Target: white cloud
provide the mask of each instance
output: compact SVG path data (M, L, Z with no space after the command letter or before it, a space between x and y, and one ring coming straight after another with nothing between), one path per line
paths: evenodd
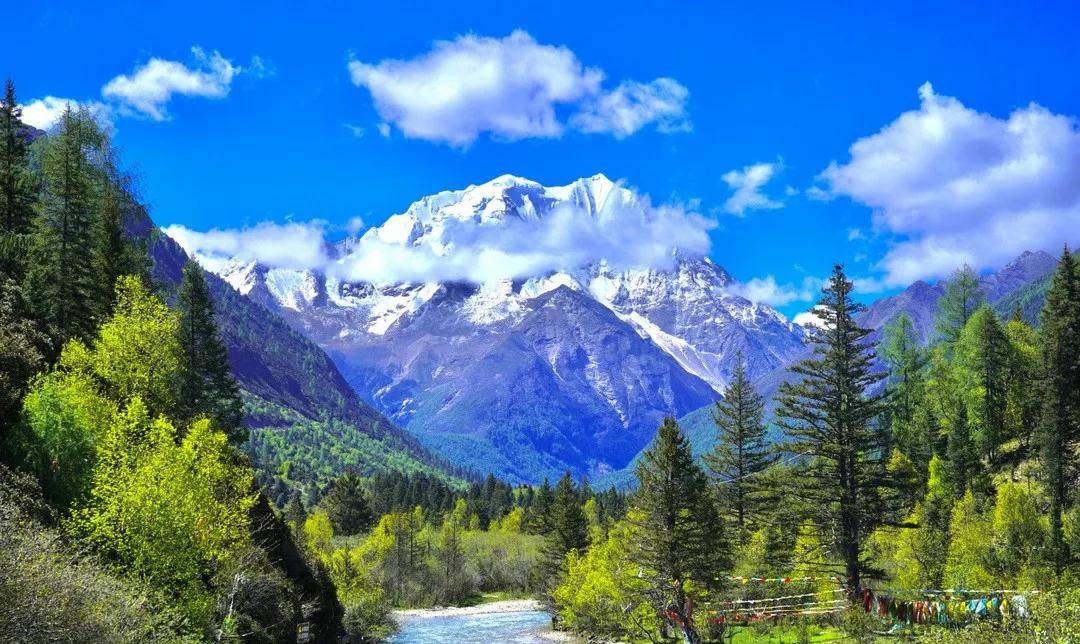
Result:
M154 58L136 69L131 75L119 75L108 82L101 90L104 97L118 101L123 107L158 121L168 120L167 105L174 95L220 98L227 96L234 77L243 70L214 50L208 56L201 48L195 47L191 49L195 59L195 67L190 67L180 62ZM267 69L261 59L255 58L255 72L263 75Z
M197 232L176 224L164 230L212 271L232 257L257 261L272 267L309 268L348 281L363 281L377 284L432 281L461 281L477 283L538 276L561 270L573 270L603 259L614 271L632 267L668 268L674 263L674 248L694 255L708 254L713 221L677 205L652 206L646 196L609 201L600 214L569 205L555 208L536 218L509 217L478 226L473 219L440 218L435 232L427 232L438 237L417 244L411 235L419 224L410 213L391 216L382 226L367 230L361 238L350 243L346 257L328 257L324 240L328 229L324 222L279 224L265 223L244 229ZM357 218L348 227L357 231L364 224Z
M763 193L762 189L773 177L779 167L779 163L758 163L744 167L740 170L731 170L720 177L734 192L724 203L723 208L726 212L742 216L747 210L762 209L778 209L783 207L783 203L773 199Z
M954 98L938 95L928 82L919 88L920 109L905 112L877 133L852 143L849 162L831 164L821 175L832 194L845 195L874 209L875 227L894 235L897 241L877 266L884 271L884 286L903 286L915 280L944 276L965 262L978 269L996 268L1026 249L1057 249L1062 243L1080 240L1080 129L1074 117L1055 114L1033 102L1001 118L970 109Z
M176 224L167 226L162 230L209 269L216 270L233 257L245 261L255 261L270 266L284 268L316 268L325 266L328 261L324 240L326 221L314 220L309 222L299 223L288 222L283 224L263 222L253 226L236 229L217 229L201 232Z
M585 67L567 47L540 44L524 31L518 29L503 39L465 34L451 41L436 41L432 50L409 60L387 59L371 65L354 59L348 65L353 83L370 91L377 110L386 124L393 124L407 136L466 148L485 132L500 140L561 136L567 125L560 110L575 112L569 116L570 126L589 132L606 132L622 138L653 122L660 131L684 130L690 126L685 114L686 88L670 78L660 78L648 83L625 81L609 93L602 89L604 74L599 68Z
M353 124L345 123L343 125L354 137L358 138L362 138L365 133L365 128Z
M850 241L862 240L866 239L866 238L863 232L860 228L855 227L847 229L847 240Z
M776 306L782 306L797 301L809 301L814 299L821 284L821 280L813 277L805 277L800 285L779 284L773 275L768 275L763 278L754 278L746 282L738 284L732 287L732 291L754 302L758 302Z
M810 186L805 192L808 198L813 201L826 202L833 200L836 196L818 186Z
M624 81L614 91L602 94L571 118L571 125L586 133L609 133L619 140L635 133L647 124L655 122L658 130L665 133L691 130L691 126L686 113L685 104L689 94L687 88L671 78L659 78L649 83L641 83L634 81Z
M792 322L805 328L826 328L826 323L814 311L819 307L813 307L812 309L796 314L792 320Z
M82 102L72 99L49 96L39 99L33 100L22 106L22 121L27 124L38 129L47 130L57 123L65 110L69 108L76 110L82 107L86 107L98 122L108 128L112 128L112 111L107 105L94 101Z
M391 128L388 123L382 122L377 125L377 128L381 136L388 139L391 133Z
M355 236L367 226L364 221L360 216L355 216L350 218L346 224L346 230L350 236Z

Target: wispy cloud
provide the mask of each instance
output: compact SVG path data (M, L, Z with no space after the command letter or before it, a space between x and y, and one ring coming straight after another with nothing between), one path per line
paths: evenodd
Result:
M823 281L818 278L807 276L798 285L778 283L773 275L768 275L762 278L754 278L746 282L736 284L731 290L736 293L754 302L759 302L775 306L783 306L798 301L811 301L816 297Z
M84 100L48 96L30 101L24 106L24 122L44 130L54 126L67 106L88 108L98 120L110 126L117 116L137 116L157 121L169 120L168 105L175 96L221 99L228 95L233 82L241 73L256 78L265 78L274 74L273 66L258 56L253 56L249 65L238 66L215 50L208 54L199 47L192 47L193 62L186 63L154 57L145 63L137 66L131 74L122 74L113 78L102 87L101 94L105 101L88 99Z
M784 207L783 203L768 196L762 190L770 181L781 167L779 163L768 163L762 162L746 166L739 170L732 170L722 175L722 179L734 193L725 201L723 208L725 212L741 216L748 210L763 209L778 209Z
M604 72L597 67L585 67L568 47L540 44L527 33L518 29L503 39L466 34L453 40L436 42L430 51L407 60L388 59L372 64L353 59L348 65L353 83L368 90L384 123L395 125L405 136L466 148L484 133L504 142L528 138L561 136L568 126L585 132L610 134L621 139L651 124L663 132L684 131L690 127L685 108L689 90L671 78L659 78L648 83L626 80L610 91L603 90Z

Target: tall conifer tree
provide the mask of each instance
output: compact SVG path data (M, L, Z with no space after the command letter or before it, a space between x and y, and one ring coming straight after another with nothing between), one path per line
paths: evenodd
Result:
M886 478L886 435L873 426L884 410L883 398L867 391L884 376L872 369L873 353L865 340L870 331L857 325L854 317L865 308L852 299L853 284L846 277L840 265L836 265L814 313L822 320L824 329L812 337L814 355L790 368L803 380L783 384L779 393L778 423L787 431L789 441L783 448L806 458L801 475L794 478L794 493L810 504L824 533L835 535L835 549L843 563L851 592L860 591L864 573L871 572L863 555L867 537L884 518L880 491L892 486Z
M1080 280L1075 259L1066 247L1055 272L1041 317L1042 407L1039 437L1043 477L1050 497L1050 532L1049 555L1058 575L1065 568L1070 556L1064 537L1062 515L1067 506L1077 470L1076 450L1080 441Z
M959 338L962 330L976 310L985 303L985 295L979 283L978 276L970 266L965 265L944 282L945 292L938 302L938 313L936 329L947 346L955 343Z
M572 550L583 551L588 545L588 521L582 507L583 501L568 470L560 479L555 487L550 513L551 523L544 554L548 571L553 574L561 569L566 554Z
M9 277L19 280L24 268L26 239L33 216L33 204L36 198L36 193L28 163L28 147L21 116L22 111L17 102L13 83L9 78L5 85L4 99L0 107L0 272L6 272Z
M236 442L242 442L246 437L238 385L230 373L226 348L219 335L214 318L213 304L201 268L192 260L185 265L176 303L180 314L180 340L183 351L181 367L178 377L178 416L187 420L200 416L210 417Z
M45 321L60 344L71 338L89 338L95 327L95 314L100 310L96 277L93 272L95 209L101 179L99 170L91 160L107 148L107 138L85 108L76 111L69 108L62 116L57 131L45 142L41 167L42 191L40 214L36 220L27 279L29 296L37 316Z
M643 566L647 577L651 602L668 627L680 630L689 642L701 641L693 620L693 604L689 588L708 589L715 587L717 578L730 567L730 556L716 502L704 472L694 461L689 442L674 419L669 417L662 423L650 447L645 453L636 470L639 486L630 517L638 536L634 545L631 560Z
M767 427L764 421L764 400L751 383L740 353L731 381L722 398L715 403L712 415L718 430L718 441L713 451L705 457L705 463L713 473L720 477L717 495L723 508L731 514L741 539L746 537L746 531L751 529L763 503L761 482L756 478L777 459L767 440Z

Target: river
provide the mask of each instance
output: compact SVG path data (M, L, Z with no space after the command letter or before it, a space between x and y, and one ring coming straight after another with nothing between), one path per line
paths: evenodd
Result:
M439 644L443 643L482 644L506 643L511 644L549 644L553 642L569 642L574 641L563 634L551 631L551 617L535 600L514 600L497 602L470 607L397 611L394 616L401 628L389 641L394 644Z

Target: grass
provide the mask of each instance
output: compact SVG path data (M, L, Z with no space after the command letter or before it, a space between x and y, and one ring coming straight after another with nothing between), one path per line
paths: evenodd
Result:
M736 627L731 644L799 644L803 642L818 643L851 641L850 637L840 629L831 626L809 625L804 629L793 626L772 626L762 630L752 627Z

